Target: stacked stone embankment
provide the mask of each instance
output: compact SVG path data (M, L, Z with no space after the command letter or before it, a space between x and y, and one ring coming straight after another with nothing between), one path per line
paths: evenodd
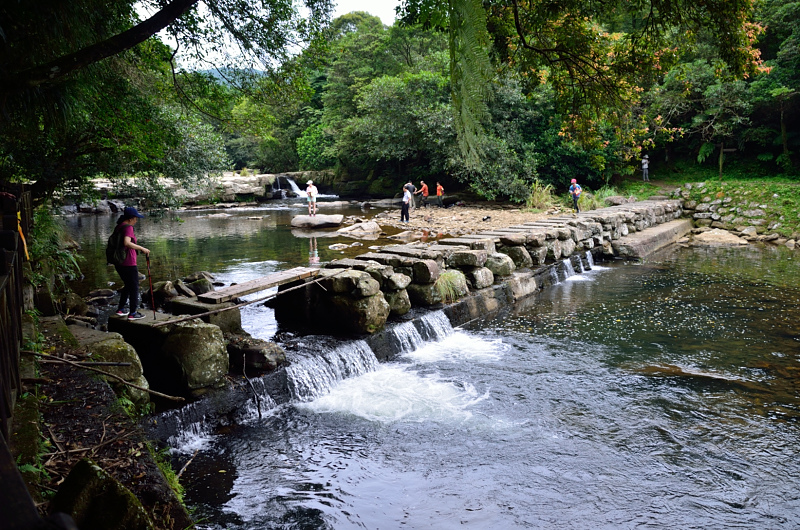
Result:
M456 270L464 274L470 293L482 293L495 309L502 299L515 301L528 296L558 280L558 265L564 260L582 260L588 266L587 251L596 256L640 258L686 234L692 228L688 221L679 219L682 214L682 201L665 199L626 204L452 238L443 239L431 244L420 243L382 247L352 259L336 260L326 265L319 278L307 283L306 289L296 290L276 299L275 305L283 315L290 311L325 328L328 332L342 334L372 333L382 328L389 315L401 316L414 307L429 307L442 303L442 298L436 283L444 271ZM296 312L302 307L302 315Z
M723 182L701 183L687 183L673 192L673 197L680 197L683 201L684 215L692 220L696 228L696 232L708 231L716 229L725 230L749 242L762 242L777 246L785 246L790 249L796 249L800 240L800 229L797 225L797 206L792 206L793 198L797 192L787 185L782 186L784 195L763 193L756 198L752 189L733 186ZM794 220L787 214L787 210L794 212Z

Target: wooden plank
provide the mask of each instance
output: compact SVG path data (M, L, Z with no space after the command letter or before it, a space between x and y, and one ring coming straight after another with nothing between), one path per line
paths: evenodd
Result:
M288 270L275 273L259 278L214 291L209 292L198 296L199 302L216 304L227 302L239 297L268 289L277 286L314 276L319 275L319 269L315 268L301 267L297 267Z

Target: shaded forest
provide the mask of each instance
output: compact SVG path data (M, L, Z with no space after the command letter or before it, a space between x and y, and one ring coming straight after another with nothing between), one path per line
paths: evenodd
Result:
M358 11L329 21L329 2L309 0L307 14L280 0L257 4L189 0L168 2L49 2L51 9L19 4L0 7L0 124L0 180L32 183L37 198L90 196L92 177L118 179L120 192L142 194L167 205L171 197L159 192L159 176L198 186L217 171L246 168L263 172L333 169L345 193L392 194L402 181L424 179L470 190L487 199L525 200L536 182L562 187L574 177L594 188L637 172L642 155L651 157L651 172L674 175L696 166L723 169L748 176L797 178L800 2L777 0L724 2L705 6L683 0L660 2L500 1L404 1L397 24L388 28L376 17Z

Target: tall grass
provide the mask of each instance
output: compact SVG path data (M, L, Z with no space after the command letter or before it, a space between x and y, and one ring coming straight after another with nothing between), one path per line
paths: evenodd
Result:
M535 179L527 199L526 200L526 209L536 212L548 210L557 204L557 201L553 193L554 188L550 183L546 184L537 179Z
M443 303L451 303L458 300L461 296L465 295L467 291L466 278L462 272L454 269L450 269L441 273L439 277L434 283L434 287L437 291Z

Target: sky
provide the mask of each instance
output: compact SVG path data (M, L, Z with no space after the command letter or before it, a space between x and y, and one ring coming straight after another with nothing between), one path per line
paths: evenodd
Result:
M337 5L334 13L333 18L355 11L365 11L380 18L384 24L389 26L393 25L395 17L395 8L400 4L400 0L334 0Z

